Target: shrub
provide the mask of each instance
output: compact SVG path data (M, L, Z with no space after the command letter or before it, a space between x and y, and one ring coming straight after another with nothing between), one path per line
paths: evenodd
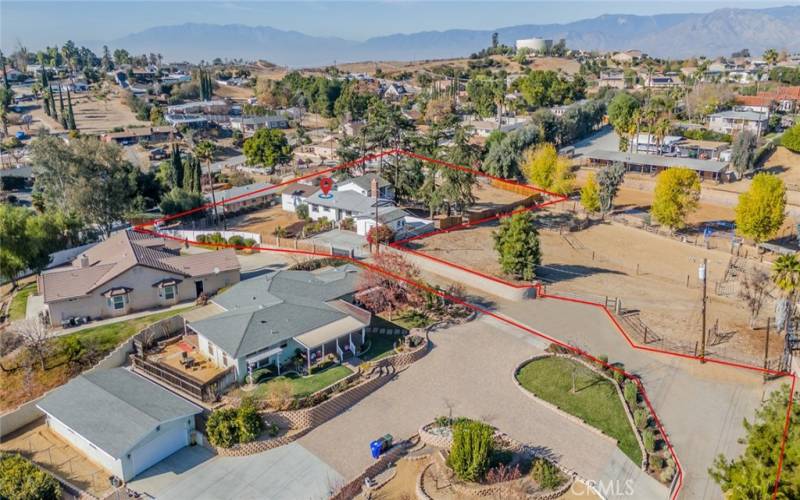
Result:
M649 458L650 464L654 471L655 470L660 470L664 468L665 464L665 460L661 456L657 455L650 455Z
M295 210L296 213L299 219L307 221L308 219L309 221L309 208L307 204L302 204L298 206L297 206Z
M7 498L11 500L23 499L46 500L59 500L62 496L61 487L57 480L18 454L0 454L0 498Z
M239 430L239 442L243 443L255 440L259 435L263 429L264 425L262 420L255 406L250 399L245 399L237 411L237 422Z
M624 398L633 409L638 403L638 388L633 380L627 380L624 385Z
M240 248L245 246L244 243L244 238L241 236L237 235L233 235L228 239L228 243L236 247Z
M638 429L643 429L647 427L649 423L649 413L645 408L640 408L634 412L634 421Z
M453 470L457 478L463 481L476 482L483 478L488 468L494 442L493 437L494 432L492 427L482 422L472 421L459 421L453 425L453 443L446 462Z
M293 400L293 394L292 385L289 380L282 379L274 381L270 385L270 389L265 398L266 403L271 407L277 410L287 409Z
M534 461L531 473L532 478L544 489L554 489L563 484L564 478L560 470L553 464L547 460L542 458L539 458Z
M257 244L256 240L255 240L251 238L245 238L242 243L244 247L251 248L256 246Z
M205 243L207 242L207 238L205 234L200 234L196 236L196 241L199 243Z
M248 399L244 399L239 409L225 408L213 411L209 417L206 426L206 433L211 444L219 447L228 448L237 443L245 443L255 440L263 429L263 422L254 404Z
M791 151L796 153L800 153L800 122L788 130L783 133L782 140L782 145Z
M609 359L607 355L601 355L596 358L599 360L595 362L596 366L601 370L605 372L609 369L607 367Z
M568 355L572 353L569 349L565 347L555 343L551 343L546 349L546 353L547 352L555 354L559 354Z
M267 426L267 432L270 437L275 437L277 436L279 432L279 428L277 424L273 423L272 423Z
M663 483L669 483L673 478L676 472L675 463L671 457L666 460L666 464L661 473L660 478Z
M356 226L355 222L353 218L344 218L340 223L340 229L350 231L354 231L356 227Z
M502 463L497 466L490 469L487 473L485 479L485 483L490 484L494 484L518 479L522 476L518 464L512 467Z
M621 372L622 368L618 366L619 370L613 370L612 372L612 376L615 382L619 385L621 385L624 381L625 380L625 376L622 371Z
M643 430L642 437L643 443L646 450L651 453L655 451L656 443L655 435L653 431L649 429Z
M209 441L215 446L229 448L239 441L239 427L237 421L237 410L230 408L225 408L213 411L208 419L206 426L206 431Z

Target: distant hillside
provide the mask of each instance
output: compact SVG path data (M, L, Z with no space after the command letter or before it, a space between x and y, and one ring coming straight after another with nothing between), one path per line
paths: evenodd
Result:
M375 37L362 42L312 36L294 31L285 31L269 27L250 27L241 25L186 24L153 28L109 42L113 48L125 48L134 53L160 52L169 60L209 60L216 57L271 60L278 64L297 67L365 60L413 60L447 58L465 56L488 45L493 32L498 32L501 43L513 44L516 39L530 37L565 38L569 47L590 50L622 50L636 48L654 56L680 58L697 55L718 56L746 48L756 55L771 47L793 51L800 51L800 5L761 9L721 9L705 14L670 14L647 16L623 15L606 15L565 24L523 25L487 30L462 30L432 31Z

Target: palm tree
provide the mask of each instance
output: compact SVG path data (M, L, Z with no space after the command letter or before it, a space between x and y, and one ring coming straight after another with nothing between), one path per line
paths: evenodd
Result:
M772 275L772 279L776 286L790 296L795 295L800 288L800 259L794 254L782 255L777 258L773 264Z
M763 57L765 61L771 68L778 60L778 52L774 48L770 48L763 53Z
M194 146L193 152L197 158L205 162L207 167L207 174L209 179L209 183L212 196L212 203L214 210L214 223L218 223L218 214L215 197L213 174L211 170L211 161L213 160L216 146L213 142L206 140L199 143Z
M786 295L778 304L778 308L776 312L776 324L781 331L792 317L797 297L797 293L800 288L800 259L794 254L779 256L773 264L772 275L772 279L776 286L783 291Z

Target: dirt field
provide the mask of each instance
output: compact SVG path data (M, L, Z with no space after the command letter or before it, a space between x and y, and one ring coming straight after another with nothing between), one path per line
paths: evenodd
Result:
M540 232L544 260L537 274L547 284L548 293L564 293L602 302L605 297L619 297L624 308L639 310L642 321L657 335L690 346L699 339L701 327L701 283L698 278L698 268L704 257L708 259L708 328L719 318L719 331L726 334L727 340L716 347L716 352L730 356L741 353L756 359L763 354L764 330L753 331L748 326L749 314L743 301L736 296L717 296L715 290L716 282L722 280L731 255L721 250L708 250L622 225L608 223L595 225L582 231L560 235L557 231L545 230ZM415 247L426 254L506 279L498 265L491 236L498 223L488 223L480 226L418 240ZM770 303L763 306L759 324L763 325L774 306ZM772 354L777 355L780 345L779 339L772 339Z
M0 449L6 451L16 451L47 470L61 476L76 486L96 496L102 497L102 493L106 492L110 489L107 477L110 473L93 462L58 436L48 429L44 421L39 421L23 428L18 431L0 445Z
M270 208L235 217L228 220L228 226L230 230L243 231L256 233L260 233L263 242L268 242L274 240L273 231L279 226L285 228L300 221L295 213L283 211L280 206L275 206Z
M783 179L786 185L788 190L800 191L800 154L794 153L783 147L778 147L764 164L764 168L768 171L776 173L779 177Z
M138 120L128 107L124 104L118 91L114 90L109 95L107 100L103 101L98 100L88 93L72 94L73 110L77 128L84 134L98 134L106 132L116 127L140 127L149 126L151 122L143 122ZM39 101L35 106L25 111L33 116L34 122L31 126L32 131L42 125L54 132L63 132L64 130L57 121L45 115Z

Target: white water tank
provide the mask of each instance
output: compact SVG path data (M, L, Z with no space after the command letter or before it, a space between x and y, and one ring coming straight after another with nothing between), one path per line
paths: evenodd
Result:
M516 46L517 50L524 48L526 48L536 53L547 53L552 47L554 41L538 38L531 38L527 39L521 39L516 41Z

